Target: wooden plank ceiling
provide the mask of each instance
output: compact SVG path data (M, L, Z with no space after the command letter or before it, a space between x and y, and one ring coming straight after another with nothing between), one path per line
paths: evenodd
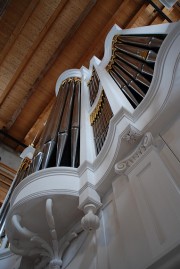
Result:
M17 143L19 142L28 145L34 140L35 136L39 136L55 99L55 92L54 90L57 78L63 71L73 68L79 68L83 65L88 67L90 59L94 55L101 59L103 56L104 40L111 27L116 23L122 28L131 28L148 25L155 24L167 23L167 18L163 17L152 5L152 1L136 0L28 0L4 0L5 4L0 6L1 10L0 14L0 140L12 148L20 151L24 148ZM158 7L170 20L174 22L179 20L180 16L179 4L177 3L169 10L164 7L158 0L152 0Z

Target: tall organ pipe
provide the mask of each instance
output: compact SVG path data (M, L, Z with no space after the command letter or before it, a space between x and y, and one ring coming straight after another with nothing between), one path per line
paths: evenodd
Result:
M75 84L73 79L69 83L69 88L67 97L63 113L62 118L58 132L57 150L56 161L56 166L59 166L61 162L63 154L67 140L68 136L70 123L72 106L73 102L74 88Z
M81 95L80 88L80 81L78 81L76 82L75 93L73 108L73 111L71 127L71 166L74 167L76 166L76 162L78 147L79 130L80 126L80 93Z
M68 83L65 83L60 87L56 102L51 112L40 140L36 150L34 159L33 160L31 172L34 172L39 170L42 162L42 168L46 168L48 165L51 154L54 148L58 130L59 124L61 120L62 115L67 94L68 90Z
M44 153L42 165L42 169L47 168L49 163L50 158L54 148L55 147L57 138L59 125L61 121L64 108L67 94L68 90L68 84L66 81L65 85L60 88L60 92L58 95L58 97L53 115L51 118L50 125L49 123L50 128L49 128L47 133L46 134L45 144L43 146L43 153Z

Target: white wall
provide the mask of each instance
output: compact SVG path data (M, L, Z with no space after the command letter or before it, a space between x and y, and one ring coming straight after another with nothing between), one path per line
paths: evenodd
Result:
M19 268L21 259L20 256L18 256L14 254L13 254L8 250L10 249L3 249L5 250L0 250L0 268L3 269L17 269Z
M19 156L19 153L15 152L17 151L14 151L10 148L1 143L0 144L0 162L1 162L10 167L11 168L15 169L16 170L18 169L22 160Z
M180 131L180 117L178 117L167 129L163 134L162 136L164 140L167 144L168 146L179 161L180 161L180 141L179 137Z

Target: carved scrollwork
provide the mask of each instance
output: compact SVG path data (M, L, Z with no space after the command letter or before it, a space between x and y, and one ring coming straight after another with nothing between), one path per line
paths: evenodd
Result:
M134 144L141 136L142 135L141 132L140 132L136 129L133 127L131 125L129 131L121 138L124 140L129 144Z
M125 159L121 161L115 165L115 171L116 173L121 175L122 174L129 168L137 162L147 150L149 146L151 146L153 143L153 138L151 134L151 133L147 132L143 138L140 143L132 154Z
M53 214L53 204L52 199L47 199L45 207L47 224L48 226L52 244L49 243L37 234L22 226L21 221L21 216L15 214L12 218L12 222L15 228L24 239L26 239L24 242L28 239L29 244L24 243L20 243L20 240L14 240L11 244L11 250L15 253L24 256L30 256L39 255L42 257L40 260L36 261L35 268L38 269L46 268L45 265L49 264L47 268L54 269L61 269L63 256L66 250L70 245L73 240L83 231L82 227L76 226L74 230L67 234L62 241L59 242L55 225L55 222Z

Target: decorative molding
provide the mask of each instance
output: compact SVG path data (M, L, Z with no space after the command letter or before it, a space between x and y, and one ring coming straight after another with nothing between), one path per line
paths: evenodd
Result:
M44 169L36 172L28 176L20 182L14 191L11 200L11 206L15 204L18 197L22 192L23 190L29 186L37 181L37 182L42 179L44 181L50 177L57 180L57 184L60 186L58 188L56 184L56 188L55 190L57 190L63 194L78 195L79 191L79 181L80 181L78 173L76 168L66 167L51 167L53 168ZM32 193L28 195L27 192L24 198L25 199L31 195L38 195L38 193L46 193L50 192L54 190L54 188L50 188L52 187L52 182L49 182L49 184L47 188L47 190L43 190L40 192L37 191ZM67 179L62 181L60 181L59 177L64 178L68 177L68 181ZM62 187L60 188L61 183L62 183ZM21 199L23 198L22 196Z
M115 167L115 171L116 173L121 175L121 174L125 173L126 170L134 165L140 160L147 150L153 143L153 138L150 132L149 132L145 134L145 135L138 146L137 147L133 152L133 153L123 160L117 163L116 163Z
M71 69L67 70L60 75L56 83L55 90L56 95L57 95L60 87L63 81L65 80L73 77L82 78L82 70L78 69Z
M84 207L88 204L93 204L94 207L95 205L96 210L100 208L102 205L99 194L97 193L95 189L90 187L91 186L87 186L87 188L86 188L80 193L79 200L79 209L83 210L84 212Z
M36 234L32 232L25 227L22 227L21 222L21 216L17 215L13 215L12 218L12 224L15 228L19 234L26 238L26 237L28 238L32 238L30 237L36 236Z
M132 144L136 143L138 139L139 139L142 135L143 134L134 127L130 125L130 127L129 131L125 134L123 135L122 140L126 140L124 141L128 143L128 144Z
M122 30L119 26L115 24L111 29L107 36L105 40L104 49L104 55L100 65L101 65L101 67L105 68L108 64L111 58L112 50L112 41L115 35L120 34Z
M82 66L80 70L81 70L82 76L82 78L84 81L89 80L90 76L90 72L86 67Z

